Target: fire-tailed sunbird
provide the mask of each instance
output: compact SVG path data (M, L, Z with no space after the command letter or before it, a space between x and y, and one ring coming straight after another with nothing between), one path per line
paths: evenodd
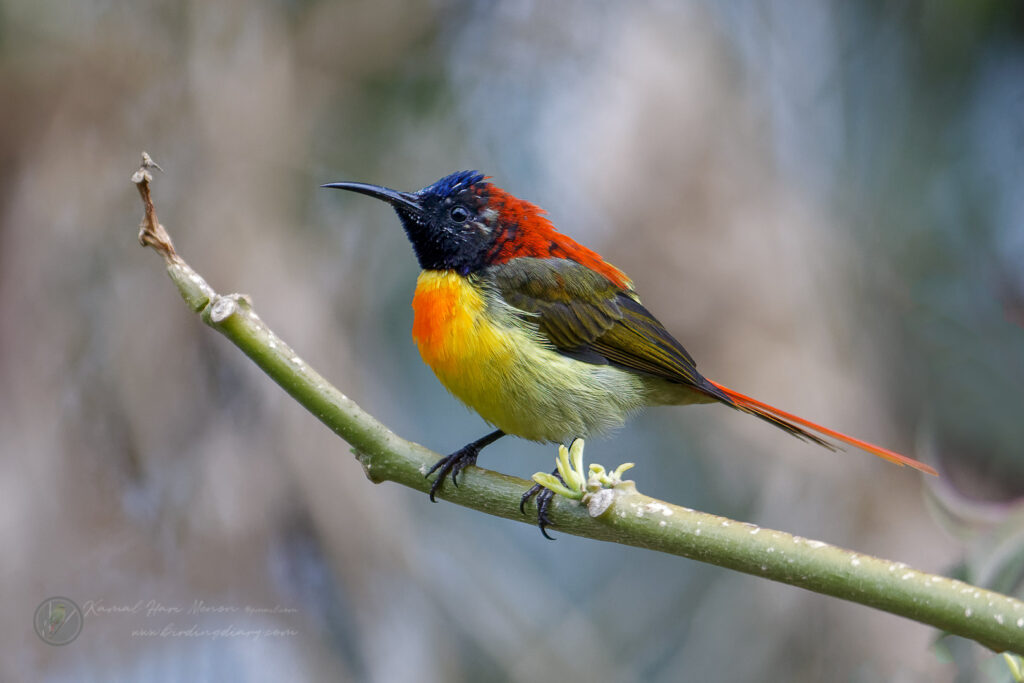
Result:
M834 446L819 435L831 437L901 465L936 475L935 469L903 455L816 424L718 384L698 373L694 359L641 302L628 276L593 251L556 230L542 209L497 187L478 171L453 173L414 193L351 181L324 185L385 200L396 211L421 267L412 303L414 314L412 335L423 359L447 389L497 429L438 461L427 475L439 471L430 489L431 501L449 474L455 484L460 470L476 462L480 450L508 433L533 441L561 443L610 431L645 406L718 402L761 419L793 435L834 450Z

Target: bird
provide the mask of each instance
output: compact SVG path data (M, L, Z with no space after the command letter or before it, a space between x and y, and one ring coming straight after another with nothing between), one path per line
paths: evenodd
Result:
M50 605L50 613L47 618L46 625L47 635L55 635L56 633L66 621L66 606L62 603L58 602Z
M892 462L935 475L934 468L896 452L822 426L731 389L702 375L688 351L642 303L629 277L596 252L558 231L541 208L494 185L483 173L468 170L452 173L417 191L405 192L362 182L334 182L321 187L357 192L386 202L395 210L421 269L413 296L412 336L422 358L452 395L477 412L495 430L437 461L425 476L438 472L428 491L432 502L448 476L457 487L459 472L476 462L482 449L508 434L537 442L565 444L575 439L607 434L647 406L719 403L758 418L794 436L832 450L838 448L828 438L851 445ZM538 501L538 522L546 536L548 497ZM523 496L524 503L537 487Z

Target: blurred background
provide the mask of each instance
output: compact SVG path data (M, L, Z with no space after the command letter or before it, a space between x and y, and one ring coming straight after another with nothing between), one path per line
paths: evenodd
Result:
M166 169L154 183L157 209L181 253L220 292L248 292L264 320L326 377L400 434L445 454L486 432L488 426L449 396L421 362L409 335L416 262L392 211L365 198L317 189L321 183L355 179L413 191L456 169L481 169L501 186L546 208L555 224L631 274L645 302L717 381L822 423L899 450L940 468L938 481L857 452L830 454L725 408L651 409L613 438L588 442L586 459L613 466L630 459L640 491L678 503L848 547L1021 595L1024 554L1024 18L1020 3L747 2L434 2L0 0L0 548L0 680L680 681L1002 681L1010 677L1000 657L892 615L678 558L568 537L545 542L535 528L473 513L392 484L370 485L347 447L182 305L158 258L135 243L142 208L129 178L145 149ZM51 596L68 596L87 612L76 641L54 648L32 633L33 612ZM552 466L554 448L508 439L486 450L480 465L523 477Z

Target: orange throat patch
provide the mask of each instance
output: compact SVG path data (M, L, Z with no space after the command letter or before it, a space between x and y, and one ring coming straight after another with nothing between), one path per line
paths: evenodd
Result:
M486 304L481 294L463 277L451 271L424 271L419 277L412 304L414 315L412 335L425 363L432 368L442 381L452 390L451 380L471 369L474 364L492 362L502 345L496 330L488 324L484 316Z

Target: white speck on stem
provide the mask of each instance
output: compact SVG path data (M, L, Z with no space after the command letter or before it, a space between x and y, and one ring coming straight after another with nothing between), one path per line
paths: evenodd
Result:
M994 617L997 623L1001 625L1004 623L1004 619L1003 615L999 614L995 614Z
M723 520L721 524L722 527L728 527L730 526L730 522L727 520Z
M601 515L610 507L614 500L615 495L613 489L600 489L588 498L587 503L587 509L590 516L595 518Z
M659 527L663 527L667 525L667 522L664 520L660 520L659 523Z
M913 577L913 573L911 572L906 572L901 578L901 580L907 580Z
M826 546L827 544L823 542L814 540L807 541L807 545L813 549L819 549Z
M859 566L861 563L860 557L854 556L851 559L851 565L854 566Z
M218 323L222 322L236 312L237 308L235 302L229 297L219 297L211 309L210 314L211 321Z
M759 533L760 529L760 527L754 527L750 532L751 535L755 535Z
M699 536L700 535L701 535L702 530L699 528L698 527L695 531L695 535Z
M972 609L968 607L969 608L966 608L964 613L966 618L967 617L971 617L973 613Z
M1020 628L1024 628L1024 618L1019 618L1016 623L1019 629Z
M643 506L646 511L653 513L659 512L665 516L670 516L674 513L668 506L662 503L656 501L648 503L644 506Z

